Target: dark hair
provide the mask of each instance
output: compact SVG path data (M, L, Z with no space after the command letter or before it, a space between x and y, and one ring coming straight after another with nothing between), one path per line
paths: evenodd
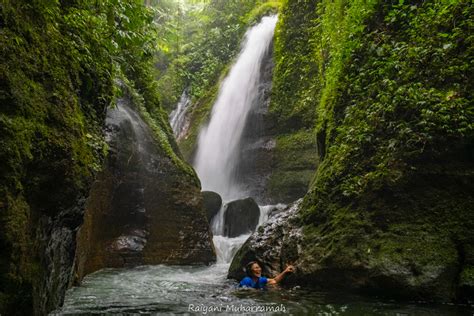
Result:
M252 261L248 263L247 264L244 269L246 274L251 277L252 276L252 272L251 269L254 263L255 264L260 264L256 261Z

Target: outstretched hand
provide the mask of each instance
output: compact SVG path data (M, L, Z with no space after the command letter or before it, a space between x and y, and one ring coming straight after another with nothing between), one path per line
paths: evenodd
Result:
M289 265L285 268L284 272L289 273L293 273L295 271L295 267L293 265Z
M267 284L272 285L276 284L282 280L286 273L291 273L295 271L295 267L292 265L287 265L285 269L279 274L274 278L272 278L268 279Z

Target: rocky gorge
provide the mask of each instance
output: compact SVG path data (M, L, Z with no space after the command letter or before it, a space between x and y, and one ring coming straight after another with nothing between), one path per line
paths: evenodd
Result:
M272 84L270 98L264 109L267 124L263 128L267 144L272 144L264 160L273 163L257 170L267 176L266 189L270 201L292 202L299 196L304 199L289 210L288 217L281 215L255 232L237 254L228 276L238 279L242 276L241 267L251 260L259 260L269 275L281 271L286 263L295 262L299 268L289 283L364 293L383 293L390 297L442 301L464 301L472 299L472 257L473 231L472 202L473 196L472 85L469 62L472 57L472 38L460 35L470 31L472 6L462 1L450 4L438 2L384 3L375 1L367 2L285 1L280 9L272 58ZM193 137L191 127L191 135L183 143L185 151Z
M286 304L294 314L363 313L374 310L369 303L352 303L351 295L424 303L429 313L441 305L448 312L471 312L474 292L474 200L473 5L468 1L356 1L297 0L203 1L105 1L4 1L0 8L0 177L0 315L120 313L186 313L188 304ZM248 293L235 290L235 282L244 276L243 266L254 259L262 265L264 275L275 276L290 263L297 268L275 293ZM340 305L320 298L318 293L339 293L345 302ZM174 132L167 118L177 103L171 123L182 120Z

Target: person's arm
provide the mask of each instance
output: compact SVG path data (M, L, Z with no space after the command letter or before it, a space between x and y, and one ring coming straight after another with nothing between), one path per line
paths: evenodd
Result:
M280 282L283 278L286 273L294 272L294 267L291 265L288 266L284 269L286 270L284 270L274 278L270 278L267 280L267 284L270 285L274 285Z

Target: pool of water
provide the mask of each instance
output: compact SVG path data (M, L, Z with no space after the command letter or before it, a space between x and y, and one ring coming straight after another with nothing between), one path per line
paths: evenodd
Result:
M395 316L416 315L473 315L474 307L466 305L438 305L418 303L404 303L363 298L355 296L337 295L300 288L285 289L277 288L264 291L238 289L234 281L225 279L229 264L216 264L211 266L167 266L163 265L138 267L130 269L104 269L85 277L80 287L72 287L67 293L63 308L51 314L57 315L120 314L147 314L156 315L195 314L205 315L214 314L230 314L241 315L245 313L265 315L279 314L294 315L391 315Z

